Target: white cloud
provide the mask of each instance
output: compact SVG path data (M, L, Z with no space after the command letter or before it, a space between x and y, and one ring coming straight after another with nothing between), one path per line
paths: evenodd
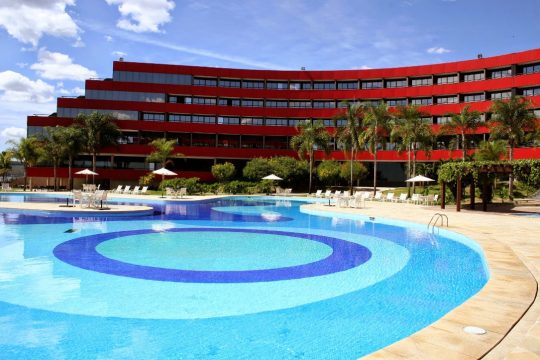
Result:
M64 96L75 96L84 95L85 91L84 89L79 87L75 87L71 89L66 89L62 87L58 89L58 93Z
M123 57L127 56L127 53L120 51L114 51L113 50L112 55L119 58L123 58Z
M111 42L113 41L113 37L109 35L105 35L104 37L107 42Z
M30 66L30 68L38 73L42 77L46 79L60 80L64 79L69 80L76 80L83 81L89 78L96 78L97 74L96 72L78 64L74 64L72 59L68 55L56 52L51 52L42 47L38 53L38 62Z
M76 0L0 0L0 27L4 27L10 35L23 43L30 44L36 47L41 37L45 35L49 35L59 37L78 37L79 28L71 17L66 11L66 6L73 6Z
M40 79L33 81L19 73L8 70L9 71L0 72L0 100L6 102L21 102L44 103L53 101L54 86L44 82Z
M451 51L443 47L432 47L428 49L427 48L427 53L434 54L442 54L450 52Z
M106 0L107 4L112 5L117 5L121 16L117 23L117 27L126 30L136 32L160 32L159 26L171 21L170 11L174 9L175 5L174 1L168 0Z
M74 43L72 45L73 47L78 48L85 47L85 43L83 42L81 37L78 37Z
M16 140L20 138L25 137L27 133L26 128L14 127L10 127L3 129L0 133L0 137L6 138L8 140Z
M28 63L21 62L17 62L16 65L20 68L26 68L28 65Z

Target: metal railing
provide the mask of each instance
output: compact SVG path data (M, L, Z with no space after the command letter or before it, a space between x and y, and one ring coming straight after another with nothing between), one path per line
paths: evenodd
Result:
M446 219L446 227L449 227L449 224L447 215L440 213L435 213L430 220L427 226L428 232L430 228L430 226L432 231L434 231L438 224L438 223L440 219L440 226L443 227Z

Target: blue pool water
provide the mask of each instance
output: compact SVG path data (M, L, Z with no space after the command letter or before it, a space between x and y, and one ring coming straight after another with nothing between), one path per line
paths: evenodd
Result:
M0 213L0 359L355 359L388 345L425 327L465 301L483 287L489 276L481 251L475 243L463 236L442 230L437 234L426 232L424 226L353 216L339 216L299 208L304 203L293 199L254 197L232 197L195 203L124 200L130 203L150 205L155 209L152 216L97 218L48 216L38 213ZM48 195L17 195L0 195L0 201L65 202L65 198Z

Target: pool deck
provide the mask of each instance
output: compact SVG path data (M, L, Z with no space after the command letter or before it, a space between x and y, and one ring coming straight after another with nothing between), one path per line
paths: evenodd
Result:
M111 205L107 204L102 208L91 208L78 206L71 206L67 207L65 204L57 203L34 203L0 202L0 209L7 209L22 212L28 211L29 213L34 212L71 215L76 214L80 216L94 216L98 215L102 216L121 215L137 216L138 215L148 215L153 213L153 208L148 206L116 205L117 204Z
M491 273L490 280L480 292L433 324L404 339L365 357L371 359L540 359L540 301L537 296L538 282L540 278L540 217L515 216L506 214L464 210L458 214L452 206L442 211L438 206L424 206L383 202L367 202L363 209L338 208L317 204L303 205L310 209L335 213L344 213L403 220L426 225L435 213L443 213L449 217L449 230L463 234L475 240L484 250ZM462 330L466 326L477 326L488 330L486 335L469 335Z

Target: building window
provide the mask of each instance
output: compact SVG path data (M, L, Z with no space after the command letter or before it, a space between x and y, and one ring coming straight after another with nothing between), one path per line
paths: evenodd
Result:
M88 115L94 112L104 114L108 114L112 115L115 119L122 120L139 120L139 115L138 111L117 110L99 109L93 109L71 108L63 108L59 107L57 112L57 116L60 117L73 118L80 114Z
M165 94L161 93L139 92L117 91L103 90L99 90L87 89L84 96L88 99L108 100L117 101L122 101L145 102L156 102L161 103L165 102Z
M407 79L394 79L390 80L386 80L386 88L396 88L407 87Z
M191 121L191 115L179 114L169 114L169 122L175 122L190 123Z
M287 119L275 118L266 118L265 121L265 125L270 126L288 126L288 122Z
M295 126L295 127L299 125L301 123L305 121L305 119L288 119L288 126Z
M438 124L445 124L451 121L452 117L450 116L439 116L435 117L435 123Z
M236 99L220 98L218 101L219 106L236 106L236 107L240 106L240 99Z
M193 85L196 86L210 86L214 87L217 86L217 81L216 79L206 78L194 78L193 81Z
M537 88L533 88L525 89L523 91L523 95L526 96L536 96L540 95L540 87L535 87Z
M137 72L125 71L113 71L113 81L124 82L133 82L152 83L163 84L186 85L192 85L192 75L176 74L154 73Z
M289 103L289 107L292 108L311 108L312 106L311 101L290 101Z
M411 105L423 106L432 104L432 98L418 98L414 99L411 99Z
M165 121L165 114L155 113L143 113L142 119L146 121Z
M485 73L483 72L477 72L473 73L463 74L463 81L466 82L476 81L480 81L485 79Z
M436 99L436 103L439 104L450 104L457 103L458 101L458 97L456 96L447 96L443 97L437 97Z
M290 82L289 85L289 89L292 90L301 90L302 88L302 83L298 82Z
M241 104L245 107L263 107L263 100L251 99L242 99Z
M244 117L242 118L241 119L241 124L244 125L264 125L264 122L262 118L254 118L248 117Z
M266 84L267 89L280 90L287 90L288 88L288 82L272 81L268 81Z
M454 75L440 76L436 77L436 84L439 85L444 84L448 84L457 83L458 81L458 74Z
M285 100L266 100L265 105L267 106L265 107L282 108L287 108L288 106L288 102Z
M484 94L467 94L469 95L464 95L464 102L475 102L484 101L485 99L485 98Z
M504 91L502 92L497 92L491 93L490 99L492 100L496 100L507 99L511 97L511 91Z
M512 74L511 69L502 69L500 70L494 70L490 71L490 78L493 79L502 78L512 76Z
M243 88L258 89L263 89L264 87L264 81L247 80L243 80L242 82L242 86Z
M240 136L238 135L218 135L218 139L217 146L220 147L235 148L239 148L240 146Z
M362 81L361 86L362 89L378 89L383 87L383 83L382 80L379 80L375 81Z
M240 88L241 86L241 81L239 80L221 79L219 81L219 85L220 87L235 88Z
M197 97L193 97L191 103L195 105L216 105L216 98Z
M313 101L313 108L335 108L336 106L336 102L334 101Z
M339 90L343 90L358 89L358 81L340 81L338 82L337 83L337 89Z
M314 82L313 85L313 89L316 90L335 90L336 86L334 82Z
M192 122L195 123L202 123L215 124L216 122L216 118L212 116L193 115L192 118Z
M238 117L219 117L217 118L217 122L218 124L229 125L239 125L240 123L240 118Z
M523 67L523 74L529 74L536 73L540 72L540 64L535 64L531 65L527 65Z
M386 103L389 106L406 106L407 104L407 99L389 99L391 100L387 100Z
M432 79L431 77L428 77L424 78L415 78L411 80L411 86L415 87L416 86L425 86L432 85Z

